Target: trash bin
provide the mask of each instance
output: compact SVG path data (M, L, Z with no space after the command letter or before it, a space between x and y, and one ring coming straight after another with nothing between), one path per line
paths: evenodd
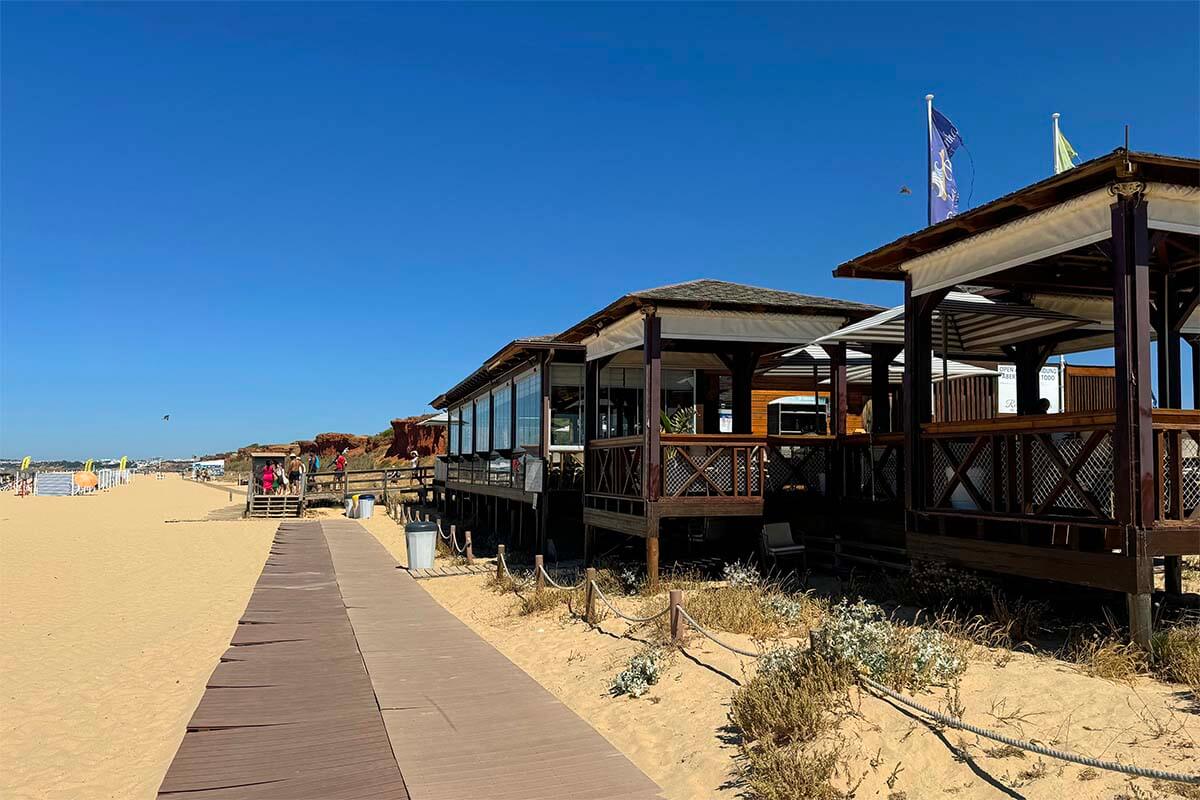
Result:
M352 519L354 516L356 499L355 497L345 498L345 516Z
M408 565L410 569L429 569L433 567L437 534L437 526L434 522L414 521L406 524L405 529L405 534L408 557Z
M357 513L357 517L361 519L368 519L372 517L374 503L375 499L374 495L368 494L359 495Z

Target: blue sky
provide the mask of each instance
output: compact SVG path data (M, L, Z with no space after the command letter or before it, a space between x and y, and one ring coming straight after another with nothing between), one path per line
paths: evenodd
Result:
M1129 122L1134 148L1191 156L1200 155L1200 6L1192 4L943 5L374 5L164 4L88 5L4 3L0 10L0 226L0 455L54 457L187 455L329 431L375 432L393 417L413 414L514 336L557 331L629 290L705 276L892 305L900 299L896 284L832 279L832 266L924 225L924 95L929 91L963 134L976 168L957 162L961 190L976 205L1049 174L1049 114L1059 110L1064 130L1085 159L1113 150ZM1123 40L1131 15L1154 23L1131 63Z

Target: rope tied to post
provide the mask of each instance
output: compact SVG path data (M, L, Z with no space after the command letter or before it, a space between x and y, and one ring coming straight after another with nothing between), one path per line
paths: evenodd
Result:
M737 654L749 657L756 658L760 657L762 653L744 650L728 644L722 641L708 631L702 626L686 611L682 605L678 605L677 608L681 618L685 620L693 629L720 646L728 650Z
M591 586L596 596L618 617L634 624L642 624L654 621L671 611L669 606L654 614L648 617L635 617L629 616L621 612L609 599L602 591L593 579Z
M498 553L498 560L506 577L513 583L514 590L518 590L527 586L534 582L534 576L530 575L523 581L518 583L516 578L508 567L504 553Z
M546 582L557 589L571 591L575 591L584 587L587 583L586 578L573 586L565 586L556 582L549 574L546 570L543 564L538 567Z

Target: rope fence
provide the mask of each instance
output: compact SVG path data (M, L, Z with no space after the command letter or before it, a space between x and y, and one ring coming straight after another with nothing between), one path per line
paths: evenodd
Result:
M643 617L629 615L621 611L601 589L596 579L596 570L588 567L585 577L576 585L564 585L557 582L545 568L543 556L536 554L533 572L519 580L508 567L504 545L499 545L496 559L496 578L508 578L515 592L534 584L539 592L547 586L566 591L586 590L585 620L593 624L597 619L595 605L596 598L615 616L634 625L648 624L670 614L671 639L679 645L684 624L723 649L747 658L760 658L764 653L739 648L724 641L700 624L683 606L682 590L671 590L668 605L654 614ZM1013 747L1047 757L1079 765L1138 777L1200 786L1200 774L1180 773L1088 757L1002 734L930 708L864 675L858 677L864 686L916 711L941 724ZM439 538L450 543L456 553L467 555L471 561L471 531L465 531L465 543L460 547L455 526L451 525L449 533L445 532L440 518L436 520ZM401 522L412 519L408 508L401 506Z

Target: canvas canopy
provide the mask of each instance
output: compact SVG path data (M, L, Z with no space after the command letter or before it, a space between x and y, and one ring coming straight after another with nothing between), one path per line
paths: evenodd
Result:
M942 348L942 319L946 320L947 355L991 356L1001 359L1008 358L1002 346L1024 341L1036 340L1059 333L1095 326L1095 321L1048 308L1001 302L969 292L950 292L934 311L932 324L934 348L940 352ZM904 345L904 306L897 306L816 339L815 344L840 342L860 345L872 343Z
M797 314L666 308L657 311L661 324L662 339L701 340L788 345L808 342L836 329L846 321L846 317ZM593 360L631 349L642 347L644 335L643 316L633 312L584 340L587 361Z
M913 295L971 282L982 277L1109 239L1112 226L1111 216L1112 194L1105 188L1076 197L1017 220L985 231L902 263L899 267L911 277ZM1200 188L1148 182L1145 192L1148 209L1148 227L1152 229L1200 235Z
M811 377L815 374L824 384L829 382L831 360L826 350L819 345L814 344L785 353L777 363L762 373L769 377ZM871 383L871 359L868 354L848 348L846 353L847 369L847 379L848 383L867 384ZM980 375L998 375L998 371L949 359L945 365L945 373L949 380ZM889 384L902 384L904 359L902 351L889 365ZM936 357L931 357L934 382L941 382L943 374L943 360Z

